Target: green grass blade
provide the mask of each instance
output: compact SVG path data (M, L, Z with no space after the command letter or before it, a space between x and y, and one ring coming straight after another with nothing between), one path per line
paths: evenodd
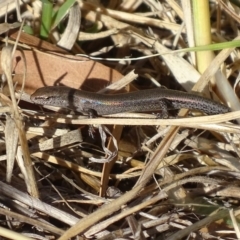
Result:
M68 13L69 9L72 7L76 0L68 0L57 10L59 11L54 12L53 15L53 20L51 29L53 29L57 26L59 25L59 24L62 20Z
M51 29L52 19L53 5L51 1L46 0L42 0L42 12L41 21L40 36L45 39L47 39L49 35Z

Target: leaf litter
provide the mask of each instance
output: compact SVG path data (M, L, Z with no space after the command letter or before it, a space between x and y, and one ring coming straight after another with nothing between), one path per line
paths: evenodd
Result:
M72 48L56 46L62 33L58 28L52 29L48 39L39 38L35 23L41 19L34 15L34 4L26 3L21 12L22 16L30 16L24 20L36 34L21 33L18 44L26 58L27 70L23 94L18 93L22 87L24 72L24 62L20 50L15 51L12 60L6 60L4 50L13 55L7 44L14 44L17 35L15 29L19 24L3 24L2 33L8 33L9 38L1 38L6 46L2 49L1 60L1 73L5 75L8 84L2 84L2 98L1 132L6 144L1 144L1 192L4 197L1 201L2 205L2 228L8 229L7 218L12 224L11 232L6 233L2 230L2 236L14 239L16 233L23 238L68 239L77 235L82 239L87 238L96 239L159 239L207 239L211 238L228 239L239 238L238 222L239 210L239 136L237 95L238 89L238 49L228 49L217 52L203 73L196 66L195 53L173 53L173 49L180 49L189 47L187 40L195 35L190 29L186 14L189 10L185 2L169 1L154 2L148 1L131 1L87 2L79 0L78 5L81 12L81 26L76 40ZM153 115L134 113L89 119L67 109L57 109L53 107L39 107L30 103L29 95L40 86L64 85L89 91L103 91L107 92L140 90L161 85L170 89L199 91L232 107L236 111L218 116L200 116L200 113L192 111L188 113L181 110L178 119L173 111L171 119L155 119ZM239 6L227 0L225 5L219 0L220 5L212 1L210 6L212 39L216 42L231 41L238 35L233 23L238 23L238 18L231 18L239 12ZM149 57L153 54L168 52L160 57ZM22 98L17 108L15 96ZM221 79L221 85L213 80L214 76ZM92 60L85 55L96 57L101 60ZM90 123L95 130L89 135ZM100 163L92 162L91 159L98 159ZM65 18L61 26L67 26ZM120 61L109 61L112 57ZM111 161L101 163L110 157ZM139 59L146 56L150 58Z

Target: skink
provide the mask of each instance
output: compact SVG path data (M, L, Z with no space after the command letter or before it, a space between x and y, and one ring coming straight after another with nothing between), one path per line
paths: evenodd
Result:
M109 95L83 91L67 87L54 86L39 88L31 95L31 99L34 103L42 105L48 105L69 108L84 114L88 114L93 112L99 115L105 115L126 112L140 112L160 110L162 111L162 117L164 118L168 117L168 109L178 109L183 108L199 110L207 114L211 115L229 112L230 111L228 107L224 105L204 97L193 94L180 91L171 90L160 88L150 89L127 93L113 94Z

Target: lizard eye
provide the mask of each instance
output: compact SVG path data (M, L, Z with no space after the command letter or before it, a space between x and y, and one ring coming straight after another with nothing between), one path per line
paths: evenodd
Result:
M38 99L42 99L43 101L49 99L49 97L47 96L39 96Z

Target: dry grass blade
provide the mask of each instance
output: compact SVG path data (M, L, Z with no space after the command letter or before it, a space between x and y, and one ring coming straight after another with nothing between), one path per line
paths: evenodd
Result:
M232 208L229 212L231 219L233 223L234 228L236 232L236 234L239 240L240 236L240 231L238 226L236 216L235 218L233 210Z
M6 180L9 184L11 182L12 172L13 169L16 156L18 143L18 131L16 127L16 125L14 121L11 117L7 116L5 131L6 146L7 160L7 173Z
M11 29L18 28L21 26L21 23L17 22L12 24L6 23L4 23L0 24L0 34L6 33L7 32Z
M39 151L46 151L48 150L60 148L83 141L81 132L78 128L77 130L71 131L61 135L61 136L49 139L41 142L40 144L34 145L30 148L30 152L33 153Z
M169 240L180 240L190 234L190 233L195 231L195 230L207 225L214 221L227 217L229 213L228 210L220 210L210 216L205 218L206 219L200 220L195 224L184 229L179 231L168 238L166 239Z
M214 124L220 123L240 118L240 111L236 111L230 113L208 116L204 116L191 118L187 118L187 123L186 118L172 119L161 119L151 118L151 115L144 115L143 119L142 115L122 114L111 115L111 118L103 118L89 119L85 117L81 118L70 116L66 117L64 116L56 118L55 116L51 115L46 115L39 114L31 117L36 119L49 120L54 119L57 123L61 123L82 124L102 124L111 125L115 123L119 125L126 125L126 118L127 120L127 125L165 125L175 126L190 127L194 128L198 127L201 129L205 129L204 126L206 125L206 129L210 129L210 125L212 124L212 130L217 129L222 125L216 126ZM232 127L233 131L238 131L238 126L234 125L229 125L229 130L230 132ZM117 118L119 116L122 118Z
M12 239L26 240L30 240L33 238L30 238L18 233L15 231L10 230L2 227L0 227L1 235L9 239L9 238Z
M78 234L82 233L91 226L95 223L96 223L105 217L120 209L121 207L129 201L135 198L139 191L143 188L147 181L142 181L142 183L137 185L137 186L127 193L126 193L120 197L110 203L104 205L99 209L93 213L88 215L88 216L83 219L79 221L71 228L64 233L59 239L59 240L63 240L68 239Z
M76 2L71 8L69 12L69 17L68 24L65 31L62 36L60 41L58 42L58 46L59 46L68 50L71 50L78 36L79 32L80 25L81 21L81 12L78 3Z
M37 188L35 179L32 167L32 162L30 156L26 135L23 124L21 115L20 115L17 104L13 87L12 74L12 47L8 46L9 47L5 47L2 49L1 60L1 65L7 80L12 101L12 108L13 106L12 112L15 123L18 130L19 139L21 144L23 157L24 159L25 167L27 175L25 175L26 179L26 184L28 188L29 193L33 196L35 197L39 197L38 189Z
M39 152L37 152L30 155L39 158L43 161L47 161L47 162L55 164L59 166L62 166L70 170L76 171L77 172L86 174L90 176L97 177L102 177L102 173L90 170L86 168L82 167L78 165L65 160L58 157L53 156L45 153ZM115 179L125 179L133 178L140 175L139 173L133 174L127 174L122 173L124 174L110 174L110 178Z
M55 234L59 235L63 234L64 231L60 229L38 220L35 220L29 217L24 216L13 212L6 209L1 208L0 210L0 214L5 215L9 217L11 217L33 225L41 228L51 232Z
M76 217L63 211L59 210L59 209L52 206L43 202L38 199L31 197L27 194L2 182L0 182L0 187L1 191L4 195L9 197L9 198L17 200L40 211L56 219L60 219L65 223L71 226L75 224L78 220Z
M85 10L90 11L90 10L94 10L101 13L106 14L110 16L115 19L122 20L127 20L131 22L141 23L143 24L147 24L151 26L156 26L172 30L177 30L181 27L178 24L157 20L150 18L148 18L141 16L133 14L129 14L125 12L110 10L112 9L104 9L99 6L96 7L95 5L90 3L86 2L80 0L79 2L81 7Z
M99 223L92 227L91 228L91 229L86 232L86 236L90 238L93 235L103 230L108 226L114 222L115 222L129 216L130 215L143 209L150 206L158 201L163 199L167 197L167 195L165 192L161 192L156 196L136 206L129 208L117 215L109 218L106 220Z

